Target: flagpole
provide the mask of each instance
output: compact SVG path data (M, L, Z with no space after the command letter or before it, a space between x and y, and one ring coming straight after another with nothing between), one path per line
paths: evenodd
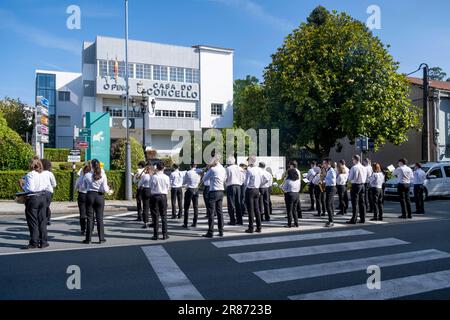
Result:
M128 61L128 0L125 0L125 70L126 92L126 155L125 178L125 184L126 200L132 200L132 188L131 165L131 148L130 143L129 120L129 84Z

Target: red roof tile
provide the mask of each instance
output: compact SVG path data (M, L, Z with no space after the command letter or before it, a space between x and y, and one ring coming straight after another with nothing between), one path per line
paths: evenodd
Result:
M443 90L450 91L450 82L446 81L438 81L430 80L430 87L433 88ZM412 77L408 77L408 80L414 85L422 86L423 84L423 79L419 78Z

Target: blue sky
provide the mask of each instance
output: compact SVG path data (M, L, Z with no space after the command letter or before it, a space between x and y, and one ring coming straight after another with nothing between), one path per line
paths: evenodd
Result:
M392 45L390 50L395 59L401 63L401 71L406 73L415 70L421 62L426 62L431 66L441 66L450 75L450 24L447 16L450 11L450 0L369 0L163 0L130 0L130 38L134 39L190 46L198 44L214 45L235 49L235 78L241 78L248 74L261 77L263 69L270 61L270 55L281 45L284 38L290 31L304 21L314 7L320 4L331 10L344 11L365 22L368 18L367 7L374 4L381 8L382 29L373 31L383 42ZM0 0L0 37L2 45L0 51L0 97L9 96L15 98L19 97L26 102L32 102L34 93L34 69L64 70L79 72L81 68L81 45L83 40L94 40L96 35L123 37L123 0ZM81 30L66 29L67 7L74 4L81 8Z

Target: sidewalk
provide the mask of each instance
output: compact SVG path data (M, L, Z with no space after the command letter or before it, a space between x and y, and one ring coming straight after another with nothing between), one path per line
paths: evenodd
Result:
M109 200L105 202L105 207L104 211L108 213L122 212L133 211L137 211L136 202L135 200L130 201L120 200ZM0 215L24 215L25 206L23 204L19 204L13 201L0 200ZM51 202L51 208L52 214L74 214L79 212L78 209L77 202ZM284 204L284 198L281 196L277 196L273 195L271 198L273 204ZM205 207L202 195L200 196L199 205L200 209ZM226 197L224 197L223 206L226 207ZM170 210L170 196L168 202Z

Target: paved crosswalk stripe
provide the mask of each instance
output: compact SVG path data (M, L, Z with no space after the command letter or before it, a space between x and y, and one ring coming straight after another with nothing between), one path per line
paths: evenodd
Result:
M218 248L225 248L255 245L268 244L288 242L309 240L324 239L353 236L369 235L374 233L361 229L357 229L355 230L351 230L331 232L324 232L304 234L284 236L278 236L258 238L248 239L222 241L212 242L212 244Z
M309 265L294 267L269 270L255 272L253 273L267 283L274 283L311 278L323 276L332 275L362 270L366 270L368 266L375 265L382 267L395 266L441 259L450 258L450 254L432 249L430 250L423 250L396 254L364 258L360 259L333 262L313 265Z
M405 245L410 243L394 238L384 238L386 239L368 240L353 242L337 243L304 247L299 247L283 249L259 251L233 254L229 256L239 263L269 260L281 259L285 258L305 256L348 251L390 246Z
M142 249L166 291L171 300L204 300L203 296L198 291L162 246L149 246L147 247L142 247Z
M298 295L287 297L291 300L383 300L399 298L444 289L450 288L450 270L437 272L382 281L380 290L369 290L366 284L352 286Z

